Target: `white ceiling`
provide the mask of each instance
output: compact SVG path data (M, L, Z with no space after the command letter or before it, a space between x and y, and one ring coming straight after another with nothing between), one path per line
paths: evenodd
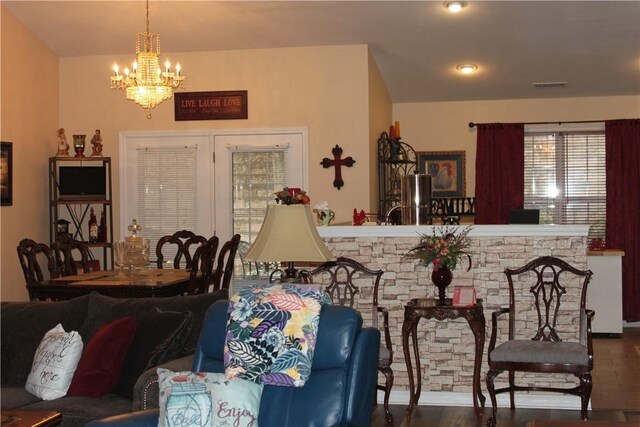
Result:
M205 51L283 47L361 44L369 45L394 103L411 102L625 95L640 95L640 1L471 1L462 12L454 15L448 12L441 1L174 1L151 0L150 5L150 30L162 34L162 52ZM3 6L60 56L111 55L133 54L135 33L145 29L145 5L143 1L29 1L1 0ZM479 71L470 77L455 72L455 65L471 61L479 66ZM531 83L567 81L563 88L534 88ZM189 77L189 64L182 61L183 72Z

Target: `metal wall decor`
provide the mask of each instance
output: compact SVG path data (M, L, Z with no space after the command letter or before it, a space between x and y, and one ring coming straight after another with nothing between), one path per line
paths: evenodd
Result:
M333 182L333 186L340 190L340 188L344 186L344 182L341 175L341 167L344 166L348 167L352 167L356 161L350 156L343 159L341 158L343 151L343 149L337 145L332 149L333 159L323 158L320 163L324 168L328 168L335 165L335 177Z

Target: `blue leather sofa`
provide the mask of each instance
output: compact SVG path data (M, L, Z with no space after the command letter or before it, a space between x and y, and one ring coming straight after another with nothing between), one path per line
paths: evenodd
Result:
M258 421L258 427L352 426L365 427L370 425L376 387L380 332L374 328L362 328L362 318L358 312L348 307L332 306L322 306L316 348L312 364L312 372L305 386L300 388L265 386L262 395ZM202 372L224 372L223 355L227 315L227 301L220 301L213 304L207 312L193 362L192 370ZM158 422L158 408L114 416L91 422L87 426L156 426Z

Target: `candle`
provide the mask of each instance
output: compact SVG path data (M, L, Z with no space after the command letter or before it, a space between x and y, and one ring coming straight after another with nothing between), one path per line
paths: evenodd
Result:
M171 65L169 61L170 60L166 60L165 65L166 71L168 74Z
M115 76L117 77L119 72L119 68L116 62L113 67L113 71L115 72Z
M176 67L176 75L179 76L180 74L181 67L179 63L177 63L175 69Z
M389 138L391 139L395 139L395 130L393 125L390 125L389 132Z
M399 121L395 121L395 137L396 139L400 139L401 138L400 127Z

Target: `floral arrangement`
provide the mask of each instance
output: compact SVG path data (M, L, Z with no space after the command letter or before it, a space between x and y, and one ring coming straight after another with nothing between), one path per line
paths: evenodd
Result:
M283 190L279 191L275 193L277 203L285 205L298 204L310 204L310 199L306 192L298 188L294 188L284 187Z
M471 256L465 251L470 245L470 239L468 235L471 230L471 226L468 226L459 233L457 227L453 228L446 227L438 229L434 228L433 235L421 235L421 239L419 245L413 248L407 253L406 257L412 259L418 259L420 264L426 267L432 263L434 271L444 266L451 270L455 269L459 260L465 258L468 262L468 271L471 267Z

